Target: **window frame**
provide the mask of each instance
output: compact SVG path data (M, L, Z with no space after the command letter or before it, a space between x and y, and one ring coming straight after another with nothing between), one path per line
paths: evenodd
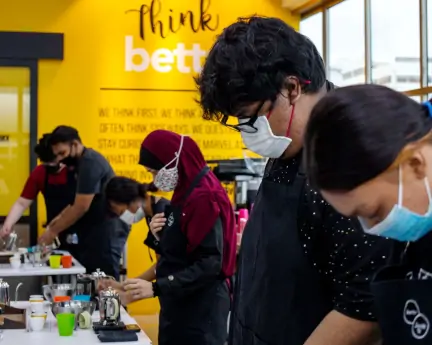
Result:
M420 46L420 50L419 54L420 58L419 76L420 82L420 88L406 91L404 93L410 96L421 96L422 101L428 100L428 94L432 94L432 85L428 84L428 77L429 73L428 58L432 58L428 56L428 25L427 21L428 11L428 0L419 0ZM322 14L322 26L323 58L328 74L330 67L328 63L330 61L329 54L329 9L347 0L323 1L320 5L300 8L293 13L300 15L302 20L321 12ZM366 83L372 83L372 59L371 46L372 38L371 7L371 0L364 0L364 24L365 50L364 62L365 70L365 77Z

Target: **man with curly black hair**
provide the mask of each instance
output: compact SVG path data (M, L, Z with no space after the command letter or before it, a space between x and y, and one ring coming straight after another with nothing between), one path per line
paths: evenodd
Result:
M309 187L301 163L304 130L312 108L334 85L326 79L324 63L313 43L307 38L279 19L254 16L239 20L225 29L215 42L197 79L204 119L217 121L240 132L245 146L252 151L269 158L264 177L242 239L231 320L229 341L231 345L361 345L374 344L380 340L369 284L377 270L393 260L391 241L366 235L362 232L357 221L343 217L331 208L318 193Z

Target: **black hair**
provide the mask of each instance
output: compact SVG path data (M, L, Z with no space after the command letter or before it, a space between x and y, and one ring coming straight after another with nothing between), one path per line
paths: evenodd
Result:
M151 169L158 170L162 169L165 165L151 152L147 149L141 146L140 151L139 161L138 164L142 165Z
M304 141L304 161L311 184L318 189L338 191L349 191L374 178L390 167L407 144L415 142L429 134L432 129L432 120L429 107L421 104L401 93L383 86L370 84L344 87L330 92L319 101L313 109L307 126Z
M34 151L38 158L42 163L49 163L54 161L56 157L55 156L49 143L50 138L50 134L43 134L43 135L38 141L38 142L34 148Z
M133 179L121 176L117 176L110 179L107 184L105 188L105 195L107 200L119 203L128 204L138 199L144 199L146 196L148 189L149 189L147 184L143 184Z
M296 76L300 82L309 82L302 85L304 92L311 93L319 91L325 83L326 79L324 63L315 46L307 37L301 34L280 19L257 16L252 16L247 18L239 18L237 22L225 28L211 49L200 74L195 80L200 93L199 102L203 109L203 119L221 121L223 115L235 115L241 107L257 102L274 101L280 92L286 85L286 76Z
M51 134L49 141L50 145L55 145L61 143L69 143L75 140L81 143L81 139L79 135L78 130L74 128L69 126L62 125L57 127L56 127L52 133Z

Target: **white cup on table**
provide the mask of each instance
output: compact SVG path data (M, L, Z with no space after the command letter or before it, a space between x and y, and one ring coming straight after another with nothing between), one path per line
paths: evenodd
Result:
M43 313L45 312L45 308L44 303L43 301L32 301L34 302L30 302L30 308L32 313L37 313L35 314Z
M30 295L29 301L30 303L35 302L43 302L44 300L44 299L43 295Z
M21 262L19 257L17 257L19 258L13 257L9 259L12 269L19 269L21 266Z
M47 315L45 314L47 313L35 313L30 315L30 327L32 331L41 331L44 327Z

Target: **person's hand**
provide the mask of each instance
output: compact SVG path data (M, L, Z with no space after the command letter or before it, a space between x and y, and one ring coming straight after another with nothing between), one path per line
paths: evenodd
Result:
M241 246L242 235L241 233L237 233L236 249L236 253L238 254Z
M48 226L45 232L39 237L38 242L41 245L51 245L56 237L57 237L57 234L50 230L50 227Z
M159 240L160 239L158 233L165 226L166 220L164 213L159 213L155 215L154 215L150 223L150 230L157 240Z
M97 290L99 291L107 289L109 287L110 287L119 292L123 290L123 288L122 283L116 281L111 279L100 279L98 282L97 286Z
M12 232L13 226L6 223L4 223L0 231L0 237L4 238L5 237L6 237Z
M130 291L126 292L127 291L121 291L117 293L119 293L120 301L123 306L126 306L133 302L134 302L134 300L132 295Z
M126 292L129 298L133 301L149 298L153 297L154 295L153 287L152 283L141 279L127 279L123 284L123 288Z

